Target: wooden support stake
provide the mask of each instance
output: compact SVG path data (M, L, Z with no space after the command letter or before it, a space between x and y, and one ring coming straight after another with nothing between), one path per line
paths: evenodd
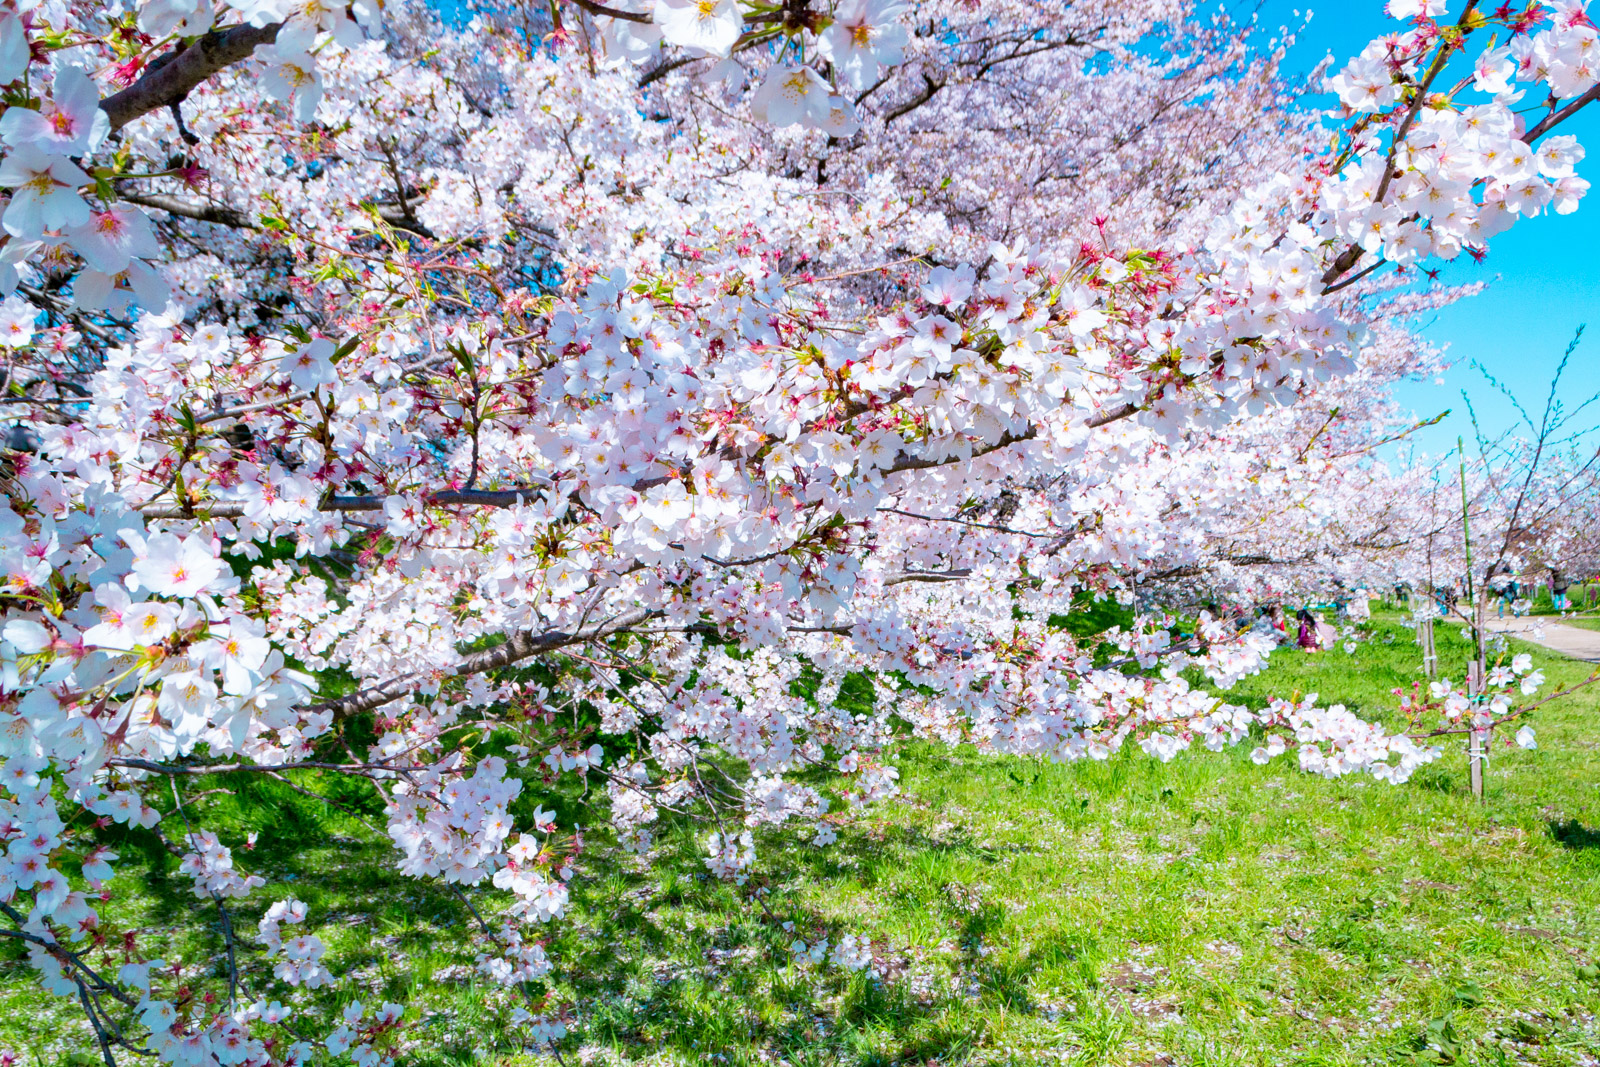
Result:
M1481 801L1484 795L1484 743L1487 732L1476 728L1475 719L1479 704L1479 696L1482 686L1482 678L1477 661L1468 664L1469 722L1469 775L1472 795Z
M1424 670L1427 677L1431 679L1437 675L1437 656L1434 637L1434 621L1431 617L1420 620L1418 627L1418 641L1422 648Z

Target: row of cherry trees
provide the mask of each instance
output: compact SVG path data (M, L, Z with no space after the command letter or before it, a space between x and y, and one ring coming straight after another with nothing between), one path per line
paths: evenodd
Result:
M850 809L896 791L889 745L906 733L1055 759L1103 758L1132 743L1159 757L1250 741L1263 761L1290 750L1307 770L1403 780L1432 757L1430 718L1396 734L1335 708L1279 700L1258 714L1187 684L1186 667L1224 687L1259 668L1271 642L1204 613L1190 638L1147 616L1094 642L1049 625L1088 595L1124 595L1135 583L1244 599L1398 570L1429 528L1426 472L1389 473L1370 456L1408 424L1386 395L1391 381L1438 365L1405 323L1466 292L1416 284L1428 262L1477 254L1517 219L1577 206L1582 148L1560 127L1596 96L1597 33L1579 4L1394 3L1395 29L1331 75L1338 114L1301 108L1274 44L1174 0L1025 2L570 3L485 11L457 32L418 5L271 0L19 1L0 9L5 395L4 623L0 680L0 909L49 990L79 1001L105 1062L147 1051L172 1064L391 1063L405 1006L324 1014L304 992L342 983L305 906L246 867L184 799L205 774L366 778L380 795L398 874L471 893L485 916L474 946L483 975L527 998L515 1019L530 1043L559 1039L570 1016L544 998L546 924L561 919L581 848L650 849L660 822L703 819L708 871L743 880L775 836L828 845ZM94 951L111 937L97 910L120 885L94 829L114 822L158 834L226 930L226 976L212 981L140 958L112 971ZM609 826L577 837L545 812L538 790L571 774L587 780ZM1506 701L1539 685L1521 662L1493 679ZM840 704L846 681L871 689L870 712ZM251 941L233 916L261 916Z

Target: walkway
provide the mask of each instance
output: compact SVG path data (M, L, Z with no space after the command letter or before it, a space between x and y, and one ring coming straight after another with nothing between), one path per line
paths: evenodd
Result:
M1600 663L1600 631L1568 626L1543 617L1497 618L1491 616L1486 623L1490 632L1503 632L1539 644L1574 659ZM1536 637L1534 631L1541 628L1543 634Z

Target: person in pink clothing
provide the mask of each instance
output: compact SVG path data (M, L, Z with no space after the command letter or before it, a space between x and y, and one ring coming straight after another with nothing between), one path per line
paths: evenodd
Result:
M1325 621L1319 613L1313 616L1315 623L1315 634L1318 645L1321 650L1331 650L1337 642L1337 632L1333 626Z

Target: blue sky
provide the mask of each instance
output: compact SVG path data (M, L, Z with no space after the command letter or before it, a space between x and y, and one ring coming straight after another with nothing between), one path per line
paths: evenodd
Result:
M1500 431L1516 421L1516 414L1468 363L1474 358L1505 383L1537 417L1559 358L1580 322L1591 326L1563 378L1565 395L1579 399L1600 391L1600 114L1592 107L1565 125L1564 132L1576 133L1591 153L1578 172L1597 186L1575 214L1524 220L1494 240L1482 265L1465 256L1445 267L1440 280L1455 283L1479 280L1491 283L1483 293L1448 307L1424 323L1421 333L1458 360L1439 385L1430 380L1400 386L1398 400L1424 418L1452 408L1452 415L1439 426L1419 432L1419 446L1435 454L1453 447L1458 434L1472 435L1460 391L1466 388L1487 431ZM1307 12L1312 16L1287 59L1289 71L1306 72L1330 51L1340 65L1368 41L1402 25L1385 14L1382 0L1332 0L1322 7L1279 0L1263 0L1261 27L1300 26Z

